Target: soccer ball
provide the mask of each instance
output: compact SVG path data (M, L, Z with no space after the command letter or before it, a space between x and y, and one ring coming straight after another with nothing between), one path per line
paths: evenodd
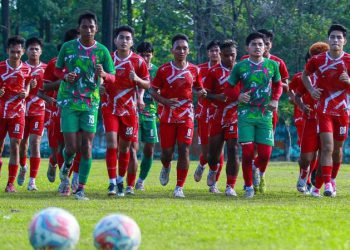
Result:
M104 250L135 250L139 248L141 241L141 232L138 226L135 221L131 218L127 216L119 214L112 214L101 219L95 227L93 234L94 240L94 244L97 249Z
M30 242L34 249L40 249L65 250L74 249L79 239L80 234L80 230L79 225L77 221L74 216L65 210L60 208L51 207L43 210L37 213L32 220L29 229L29 236Z

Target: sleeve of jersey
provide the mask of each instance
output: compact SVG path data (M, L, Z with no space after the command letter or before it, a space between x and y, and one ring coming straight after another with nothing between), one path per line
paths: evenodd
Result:
M162 72L161 74L162 68L161 68L159 69L158 69L155 77L152 81L151 86L152 87L156 89L160 89L162 86Z
M110 74L115 75L115 70L113 61L111 56L107 49L105 49L104 52L105 57L103 58L105 58L103 62L103 66L104 70L105 71Z
M139 69L140 72L137 72L139 77L144 80L150 80L150 74L148 70L148 68L145 62L143 60L142 62Z
M213 72L210 70L207 75L204 82L203 81L203 86L207 91L211 93L213 88Z
M236 101L238 99L240 92L241 88L241 84L238 84L234 86L229 85L231 84L225 83L226 87L224 93L227 97L229 101Z
M305 70L308 75L309 75L315 72L316 71L315 64L316 58L315 56L313 57L309 60L308 61L305 66Z
M298 79L297 74L295 74L292 79L289 83L289 89L295 91L296 91L296 90L298 86L299 85L297 81L298 81Z
M240 79L239 80L238 68L237 63L233 68L233 70L232 70L228 79L229 84L232 86L238 85L236 84L238 83Z
M285 61L281 61L279 68L280 73L281 75L281 79L284 80L288 79L289 77L288 69L287 68L285 63L283 62Z
M283 87L280 74L279 69L276 63L275 65L275 74L273 78L272 89L272 100L274 100L278 101L281 96L283 91Z

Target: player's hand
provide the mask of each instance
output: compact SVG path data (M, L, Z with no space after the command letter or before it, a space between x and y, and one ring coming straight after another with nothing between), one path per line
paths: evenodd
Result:
M37 85L37 80L35 79L31 79L30 82L30 86L31 88L35 88Z
M310 93L313 99L318 100L320 97L322 93L323 89L317 88L313 88L311 92Z
M97 64L96 67L95 71L95 75L96 75L104 79L106 77L106 73L103 68L102 64Z
M138 99L138 104L137 102L138 106L138 108L141 112L145 107L145 104L143 100L142 99Z
M131 71L129 75L130 80L135 82L139 82L140 80L140 79L134 71Z
M72 84L75 82L78 75L74 72L71 72L67 74L64 78L65 81Z
M104 85L100 85L99 89L100 95L102 95L106 94L106 89Z
M197 91L197 96L200 97L206 97L207 95L207 91L205 89L201 89Z
M51 105L53 105L57 103L57 100L56 99L52 97L48 97L47 99L47 103Z
M250 90L244 93L241 93L238 98L239 103L240 102L247 103L250 101L250 93L251 91Z
M4 87L0 89L0 97L2 97L5 93L5 88Z
M216 94L216 99L222 102L227 102L228 98L225 94L218 94L217 96Z
M283 92L287 93L289 91L289 87L288 84L284 83L285 82L282 82Z
M301 108L303 113L308 114L306 115L310 115L310 113L312 110L310 106L306 104L303 104L302 108Z
M271 100L269 104L268 105L268 109L272 111L277 111L278 107L278 101L276 100Z
M18 96L22 99L24 99L26 96L26 91L25 90L21 90L23 91L19 92Z
M349 85L350 85L350 78L347 72L344 71L341 75L340 74L339 80Z
M170 99L166 99L165 103L163 103L167 106L175 108L178 107L179 103L178 99L176 98L172 98Z

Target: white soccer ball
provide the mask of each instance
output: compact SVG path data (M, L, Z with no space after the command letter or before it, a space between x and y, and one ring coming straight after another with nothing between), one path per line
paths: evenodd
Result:
M101 219L95 227L93 234L94 240L94 244L97 249L106 250L135 250L140 247L141 239L141 232L139 227L135 221L131 218L127 216L119 214L112 214Z
M67 211L60 208L51 207L43 210L36 214L32 220L29 229L29 236L30 242L34 249L38 249L67 250L74 249L79 239L80 233L80 228L78 223L74 216Z

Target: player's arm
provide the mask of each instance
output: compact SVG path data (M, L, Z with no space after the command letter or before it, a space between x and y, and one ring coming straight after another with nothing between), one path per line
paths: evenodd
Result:
M139 88L137 90L137 103L140 110L143 110L145 108L145 104L143 100L145 91L145 89Z
M208 73L203 84L205 89L207 92L206 98L210 100L216 100L224 102L226 102L227 98L228 97L224 94L217 94L213 93L213 90L216 82L217 82L214 75L212 71L208 71L210 72Z
M47 103L51 104L56 103L56 100L55 99L51 97L46 95L43 90L40 89L37 94L38 97L42 99Z
M44 93L46 91L54 91L59 89L60 84L61 80L57 80L53 82L45 80L44 79L43 89Z
M0 99L5 93L5 87L4 87L2 82L0 82Z
M273 111L277 111L278 106L278 102L282 94L283 90L283 85L281 79L280 73L276 62L275 65L275 73L272 79L272 91L271 100L269 104L268 103L268 108Z
M207 92L203 87L203 83L199 68L198 68L196 73L195 80L193 84L193 88L192 89L193 93L194 93L199 97L205 97L207 96Z
M316 72L316 61L315 57L312 57L306 64L301 78L304 85L307 90L311 94L312 98L316 99L317 100L319 99L322 93L322 89L316 87L315 89L312 85L312 83L310 77L310 75Z
M160 94L160 91L163 85L163 78L166 77L162 75L162 71L160 70L158 70L155 77L152 82L150 90L149 90L151 95L154 99L157 102L164 105L169 107L174 106L176 107L178 103L178 100L174 99L168 99L164 97Z
M72 84L76 81L77 75L75 72L68 72L67 74L65 67L65 59L64 61L65 55L65 45L64 43L58 55L54 71L54 75L58 78Z
M103 50L104 55L102 64L97 64L96 66L96 70L95 74L96 74L103 79L103 83L108 84L114 83L115 79L115 70L113 61L111 56L107 49L107 48L104 47Z

